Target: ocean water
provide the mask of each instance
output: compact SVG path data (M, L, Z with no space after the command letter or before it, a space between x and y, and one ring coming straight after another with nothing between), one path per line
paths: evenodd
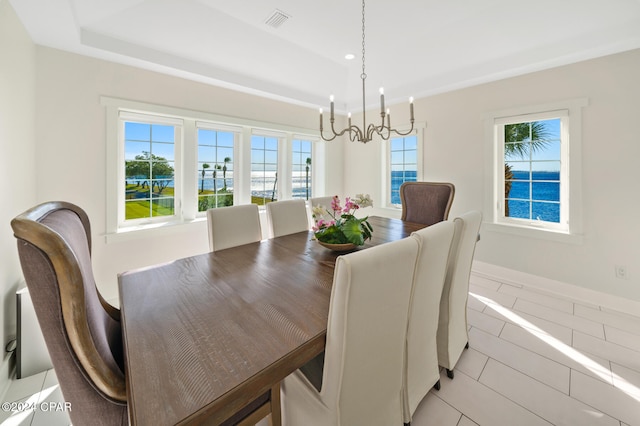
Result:
M560 223L560 173L556 171L533 171L530 176L529 171L513 171L514 175L512 186L508 199L509 209L509 217L546 221ZM402 183L406 181L416 181L416 172L393 171L391 175L391 203L396 204L401 204L399 189Z
M415 182L417 179L417 171L391 171L391 204L401 204L401 200L399 190L402 183L407 182Z
M514 177L512 183L512 187L507 199L509 210L509 217L537 220L560 223L560 173L553 171L535 171L530 173L527 171L513 171Z

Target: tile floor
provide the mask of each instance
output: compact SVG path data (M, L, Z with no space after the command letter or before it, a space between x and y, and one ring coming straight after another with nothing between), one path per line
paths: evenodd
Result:
M611 310L475 276L471 279L468 313L470 349L466 350L455 369L455 379L450 381L443 372L440 391L432 390L419 406L412 426L460 426L591 425L640 426L640 318ZM63 402L53 370L13 382L5 401ZM0 411L0 426L19 425L67 425L68 419L65 411L36 411L15 413Z

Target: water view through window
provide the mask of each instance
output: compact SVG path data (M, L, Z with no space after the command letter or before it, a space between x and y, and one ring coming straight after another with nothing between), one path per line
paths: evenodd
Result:
M251 202L260 205L277 200L277 186L278 146L278 138L269 136L253 135L251 139Z
M198 133L198 211L204 211L208 209L233 205L234 179L234 144L235 136L233 132L199 128Z
M561 182L561 153L560 118L548 120L508 124L504 126L505 136L505 217L552 222L559 223L561 212L560 200Z
M391 204L399 205L401 202L399 190L403 182L413 182L417 180L417 135L408 135L410 136L392 138L390 142L390 166L391 170L390 183L390 196Z

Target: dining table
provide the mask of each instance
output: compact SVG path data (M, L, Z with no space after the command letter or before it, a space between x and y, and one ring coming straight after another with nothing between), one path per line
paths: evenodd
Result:
M123 273L118 276L129 417L131 425L222 424L266 394L277 383L324 351L331 292L336 258L344 253L332 251L318 244L310 230L213 252L196 255ZM373 229L372 238L355 250L360 250L406 237L425 225L372 215L368 220Z

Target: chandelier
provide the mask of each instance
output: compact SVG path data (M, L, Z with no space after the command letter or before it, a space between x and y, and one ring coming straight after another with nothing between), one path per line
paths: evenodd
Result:
M335 119L334 116L334 99L332 94L330 97L330 124L332 135L325 137L323 130L323 111L320 107L320 126L319 126L321 138L326 141L330 141L347 133L351 141L358 141L364 143L371 141L374 134L378 135L384 140L388 140L393 132L397 135L402 136L408 135L413 131L414 123L413 96L409 99L410 107L410 118L411 128L404 133L392 128L389 108L385 110L384 93L383 88L380 88L380 114L381 118L379 126L372 123L366 125L365 96L365 84L367 76L365 69L365 1L362 0L362 71L361 75L362 87L362 112L363 124L362 129L351 123L351 113L348 114L348 126L337 133L334 126Z

